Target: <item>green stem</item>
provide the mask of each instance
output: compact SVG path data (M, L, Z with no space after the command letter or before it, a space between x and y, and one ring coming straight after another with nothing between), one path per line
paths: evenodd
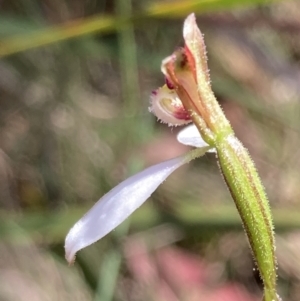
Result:
M272 219L270 209L266 195L253 162L249 156L248 152L237 138L233 134L217 141L216 147L221 171L224 177L225 181L234 200L243 223L244 227L246 233L264 285L264 301L279 301L276 291L276 260L274 252L275 246Z

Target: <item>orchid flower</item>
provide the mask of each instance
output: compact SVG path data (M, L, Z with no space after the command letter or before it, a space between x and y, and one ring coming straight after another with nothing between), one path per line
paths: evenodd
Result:
M205 44L203 36L196 23L195 15L191 14L186 18L183 28L184 47L177 49L174 53L163 60L161 69L166 79L166 84L152 93L150 111L154 113L158 119L170 126L177 126L192 122L194 125L180 132L177 138L179 142L197 147L196 149L183 156L152 166L126 180L118 185L97 202L91 210L74 225L67 236L65 245L67 261L72 262L77 251L93 243L114 229L145 201L153 192L171 173L184 164L212 150L216 152L220 170L238 211L264 286L264 301L281 301L276 291L277 266L275 252L275 242L272 217L268 200L263 186L254 164L247 150L237 138L230 124L217 101L211 87Z
M177 138L180 143L187 145L195 146L198 148L193 150L182 156L165 161L150 167L132 176L119 184L106 194L71 228L66 238L65 244L66 258L69 263L73 262L77 251L95 242L103 237L115 228L120 224L147 200L156 189L171 173L184 164L189 162L193 159L202 156L208 151L212 151L212 149L208 144L204 142L195 126L191 125L186 128L178 134Z

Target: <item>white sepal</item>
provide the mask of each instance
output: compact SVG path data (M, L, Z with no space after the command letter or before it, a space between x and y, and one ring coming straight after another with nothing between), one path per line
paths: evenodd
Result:
M199 148L201 148L209 145L204 141L199 132L199 131L195 125L194 124L186 127L177 134L177 138L178 142L182 143L182 144L191 146ZM208 151L209 152L215 152L215 149L213 148Z
M152 166L133 176L122 182L106 194L72 227L67 236L65 242L65 246L66 258L69 263L73 262L77 251L95 242L107 234L115 228L147 200L156 189L172 172L191 159L187 156L181 156Z

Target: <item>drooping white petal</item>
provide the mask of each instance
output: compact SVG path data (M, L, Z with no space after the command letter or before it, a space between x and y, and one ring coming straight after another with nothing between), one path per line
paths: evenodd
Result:
M110 232L121 223L132 213L145 202L160 184L175 170L185 163L189 162L194 157L187 155L172 159L150 167L135 175L127 179L118 185L100 199L71 229L66 237L65 246L66 258L70 264L74 260L76 252L85 247L95 242Z

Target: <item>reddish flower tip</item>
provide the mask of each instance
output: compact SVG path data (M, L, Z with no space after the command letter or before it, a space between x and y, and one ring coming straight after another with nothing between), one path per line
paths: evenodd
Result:
M165 82L167 86L170 90L173 90L175 88L171 81L166 77L165 78Z

